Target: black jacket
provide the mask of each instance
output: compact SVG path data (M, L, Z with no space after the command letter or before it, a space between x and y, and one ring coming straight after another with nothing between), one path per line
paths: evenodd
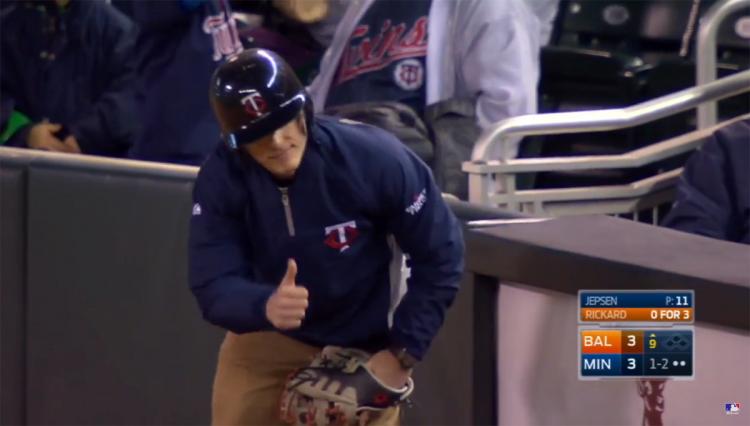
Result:
M77 139L84 153L106 155L122 155L135 140L138 130L134 93L136 27L128 18L103 1L73 0L62 12L51 2L4 2L1 20L1 80L0 97L7 103L9 99L14 109L27 115L34 123L47 119L51 122L63 124ZM24 146L30 125L9 139L8 145Z

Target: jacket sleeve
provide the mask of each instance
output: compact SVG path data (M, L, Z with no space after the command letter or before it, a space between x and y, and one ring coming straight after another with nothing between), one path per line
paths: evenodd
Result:
M736 205L739 191L747 191L747 182L734 182L731 146L747 143L747 134L740 134L736 140L728 140L725 133L720 130L712 135L702 146L700 150L694 153L687 163L677 186L676 198L672 208L662 224L667 227L708 237L731 241L737 241L741 232L741 213ZM744 161L747 168L747 156ZM747 123L742 130L747 130ZM741 151L733 153L738 156Z
M103 44L101 55L100 71L104 79L100 84L99 92L91 105L71 123L67 123L71 131L76 137L83 152L93 154L119 153L125 151L135 140L138 134L139 126L136 116L136 95L135 91L137 59L135 48L137 33L137 27L123 15L115 10L112 15L102 14L107 16L107 20L102 27L102 34L99 42Z
M412 270L407 283L407 291L395 312L390 337L392 345L403 347L414 357L421 359L444 321L445 313L455 299L463 269L463 257L464 247L460 224L449 208L444 202L428 167L410 151L400 146L395 150L395 159L389 162L380 180L383 184L382 197L388 219L388 228L407 257L407 263Z
M522 2L473 1L459 3L454 34L456 70L460 92L464 91L467 96L476 99L475 111L478 126L484 130L495 122L514 116L537 113L537 87L539 76L540 35L539 22ZM517 146L512 146L511 156L516 157Z
M214 158L208 160L201 170L194 186L193 197L194 201L190 226L189 249L189 277L191 289L198 302L204 318L211 323L237 333L256 331L272 328L265 316L265 303L276 287L257 283L252 278L252 257L243 215L243 198L240 190L234 188L236 184L223 168L226 167Z

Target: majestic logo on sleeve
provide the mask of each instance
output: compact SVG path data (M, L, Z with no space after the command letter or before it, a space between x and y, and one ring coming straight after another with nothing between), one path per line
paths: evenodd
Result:
M405 210L407 214L413 215L417 214L421 210L425 203L427 199L426 194L426 189L422 189L421 193L415 194L413 203L408 206Z
M202 210L201 207L199 203L195 203L193 206L192 213L193 216L199 216L202 214Z
M349 45L344 51L341 57L337 78L335 84L340 84L366 73L381 70L397 60L425 56L427 52L427 39L428 19L426 15L416 20L413 26L407 30L407 23L392 24L391 20L386 20L376 35L370 36L370 25L360 25L355 28L349 41ZM406 79L412 79L408 75L413 69L405 71Z
M248 95L242 98L241 102L244 107L245 111L251 118L255 119L263 115L267 112L268 108L267 103L257 90L251 90Z
M358 236L359 234L355 221L349 221L347 222L325 227L325 238L324 243L330 247L339 251L340 252L347 250Z
M212 35L214 52L213 55L213 60L218 61L225 57L236 54L242 51L242 45L239 38L234 18L233 16L226 20L226 13L221 13L217 15L207 16L203 23L203 29L204 33Z

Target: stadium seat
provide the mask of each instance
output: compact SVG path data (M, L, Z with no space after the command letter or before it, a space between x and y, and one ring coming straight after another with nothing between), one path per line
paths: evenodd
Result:
M626 2L605 0L562 0L550 45L542 50L540 90L540 112L554 112L623 107L678 91L695 85L695 42L698 30L697 20L691 24L693 2L668 0L631 0ZM650 144L695 128L695 112L689 112L623 131L600 134L558 135L526 138L520 152L521 157L615 154ZM750 10L742 10L730 16L720 28L718 36L719 77L750 67ZM636 170L624 175L601 172L550 173L537 177L532 187L551 187L623 183L649 172ZM750 110L750 98L746 94L719 103L719 118L732 117ZM702 16L717 1L707 0L699 3L698 16ZM686 37L688 42L685 57L679 55ZM682 165L674 162L657 167L672 168Z

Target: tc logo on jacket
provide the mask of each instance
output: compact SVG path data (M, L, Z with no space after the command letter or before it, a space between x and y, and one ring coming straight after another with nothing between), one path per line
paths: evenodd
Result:
M325 244L332 248L342 252L349 248L354 241L358 237L359 233L355 220L346 222L326 227L325 230Z

